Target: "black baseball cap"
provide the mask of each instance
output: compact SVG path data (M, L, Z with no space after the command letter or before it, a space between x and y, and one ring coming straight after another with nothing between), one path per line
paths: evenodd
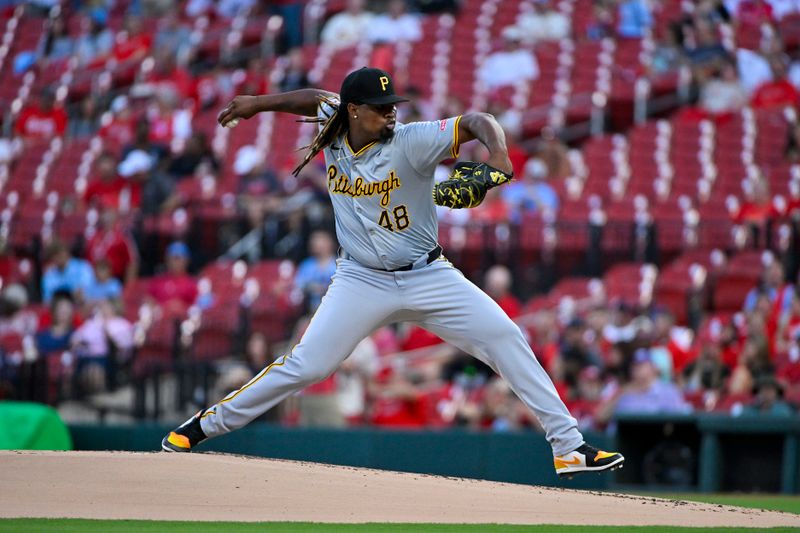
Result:
M352 72L346 76L342 83L340 93L341 102L345 104L349 103L378 105L391 104L408 101L408 99L395 94L394 86L390 75L386 71L376 68L363 67L360 69Z

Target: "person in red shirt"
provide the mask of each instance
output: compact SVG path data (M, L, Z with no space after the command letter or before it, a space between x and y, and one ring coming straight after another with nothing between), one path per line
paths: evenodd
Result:
M386 367L379 374L376 381L371 384L371 394L374 399L371 406L369 419L371 424L378 426L387 426L397 428L418 428L426 425L426 416L422 391L404 374Z
M757 88L752 98L751 104L755 108L768 109L778 107L782 107L791 106L796 107L800 106L800 94L798 91L787 78L786 66L783 60L779 57L774 57L769 61L773 72L773 81L766 82Z
M114 206L118 205L120 192L125 188L126 180L119 177L116 171L116 161L114 156L108 152L104 152L99 155L97 160L95 169L96 173L92 180L88 183L83 199L86 205L91 206Z
M197 280L187 272L190 258L190 252L188 247L184 242L176 241L168 246L166 252L166 272L155 276L149 286L149 294L154 301L163 308L180 312L195 303L198 293Z
M513 319L520 315L521 304L517 298L511 293L512 281L512 275L508 268L502 265L496 265L488 269L485 276L484 289L489 296L498 304L509 317Z
M104 260L110 265L112 276L122 281L126 284L136 279L138 272L138 255L135 244L127 232L119 224L117 211L112 207L105 207L101 213L99 230L88 240L86 247L86 257L94 265Z
M46 90L41 93L38 105L30 105L22 110L16 123L15 131L19 136L28 138L49 139L55 136L61 136L65 133L68 120L67 115L62 107L54 105L54 96L50 90Z
M108 146L118 149L133 143L135 135L136 119L131 109L129 100L125 94L117 97L112 101L111 108L111 113L101 119L101 126L98 133Z
M138 17L134 16L128 16L125 21L125 31L119 35L113 49L112 54L119 62L129 62L139 61L145 58L149 53L152 46L152 34L143 28L142 20Z
M185 100L189 98L196 99L197 88L196 83L190 72L185 68L177 64L175 56L169 55L169 51L156 50L155 55L155 67L150 73L145 83L152 85L154 89L161 91L169 91L180 96L181 101Z
M736 12L736 19L743 24L756 27L760 26L764 23L774 23L773 8L769 3L763 0L745 0L739 3Z

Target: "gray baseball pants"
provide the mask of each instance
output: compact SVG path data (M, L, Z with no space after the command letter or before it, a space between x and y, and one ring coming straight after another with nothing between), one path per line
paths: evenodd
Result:
M490 297L464 277L462 273L442 257L421 268L399 272L386 272L367 268L352 260L339 259L336 275L300 342L287 354L279 358L260 372L242 388L231 393L206 411L201 420L201 426L206 436L215 437L242 427L294 392L330 376L361 340L383 325L404 321L418 324L451 344L483 361L507 381L514 392L537 415L555 455L564 455L584 443L576 422L560 399L552 382L537 360L519 328Z

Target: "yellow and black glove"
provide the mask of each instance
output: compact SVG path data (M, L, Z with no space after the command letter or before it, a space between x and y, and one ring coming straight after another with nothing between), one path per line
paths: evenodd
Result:
M476 207L481 204L490 189L508 182L513 178L513 174L507 174L486 164L466 161L458 163L454 168L449 178L435 185L433 189L434 204L455 209Z

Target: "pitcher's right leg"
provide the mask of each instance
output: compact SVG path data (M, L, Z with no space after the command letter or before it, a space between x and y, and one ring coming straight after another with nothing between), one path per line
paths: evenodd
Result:
M163 447L172 451L187 451L195 444L193 436L199 428L203 437L214 437L242 427L278 403L292 393L331 374L352 351L358 343L375 329L400 305L388 275L366 269L350 261L340 260L336 275L300 342L294 348L258 373L250 382L191 419L164 439ZM187 433L186 439L180 438L182 433Z

